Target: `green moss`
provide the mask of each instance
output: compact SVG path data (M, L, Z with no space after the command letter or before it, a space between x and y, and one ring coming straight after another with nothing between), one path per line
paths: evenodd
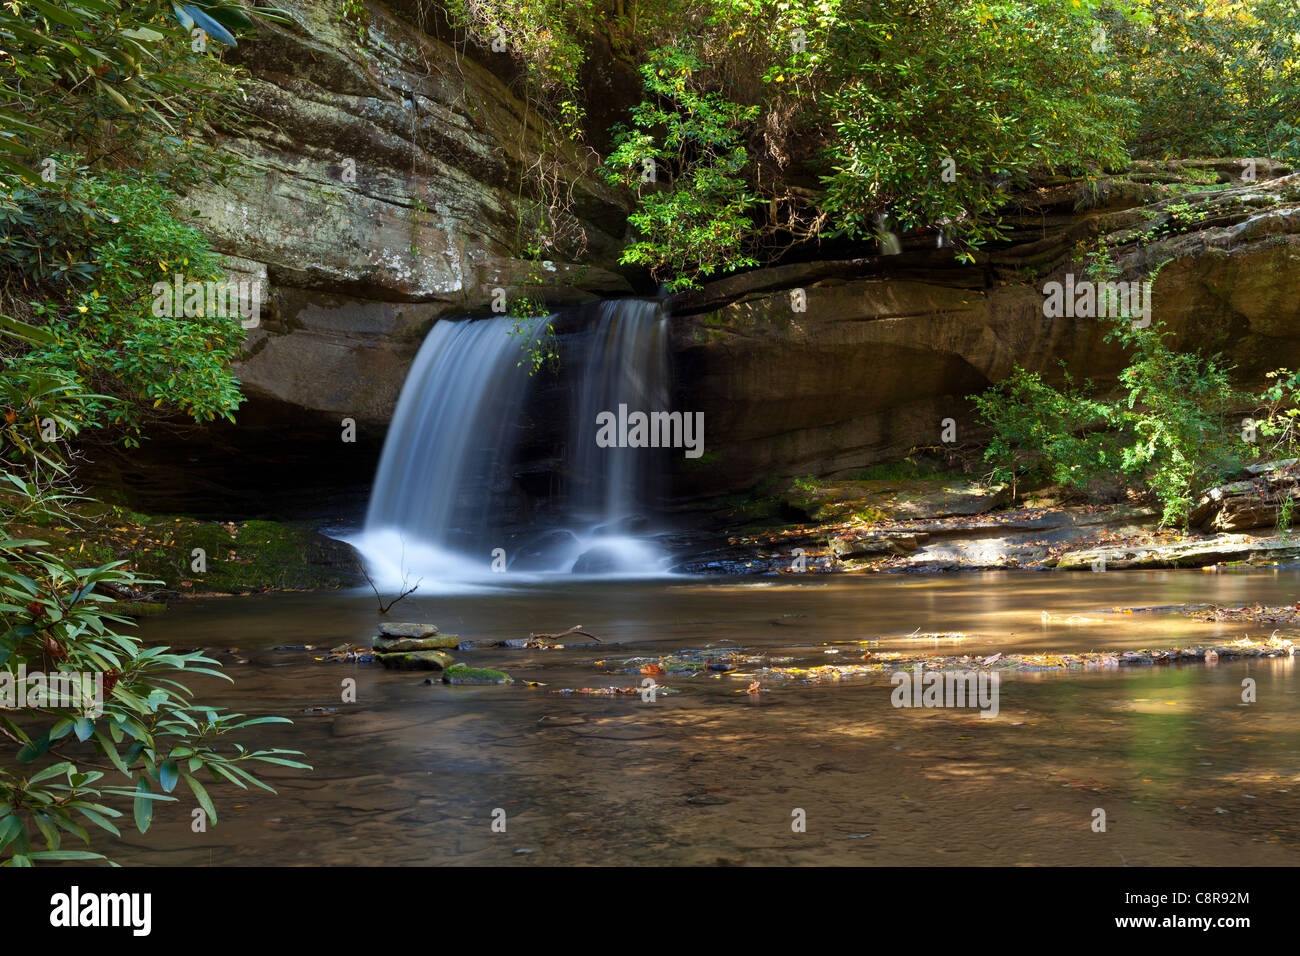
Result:
M218 523L173 516L151 516L96 502L72 513L75 524L48 524L35 535L49 542L52 548L70 554L79 567L94 567L122 559L139 576L159 583L162 590L175 593L229 593L336 588L357 582L356 557L346 545L323 536L308 526L266 521Z
M497 670L485 668L475 668L460 664L454 664L444 671L442 679L444 683L455 684L510 684L515 681L507 674Z

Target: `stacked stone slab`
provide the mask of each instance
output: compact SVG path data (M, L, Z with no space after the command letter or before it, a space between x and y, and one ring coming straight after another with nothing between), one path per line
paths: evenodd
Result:
M382 623L373 641L373 649L376 660L387 669L443 671L453 663L455 659L447 652L458 647L460 638L456 635L440 635L437 626L415 623Z
M1286 459L1247 467L1250 477L1208 489L1189 514L1188 522L1191 527L1200 527L1210 532L1239 531L1261 528L1278 528L1281 523L1289 527L1296 523L1292 513L1300 494L1300 476L1296 459ZM1284 513L1288 517L1285 522L1279 521Z

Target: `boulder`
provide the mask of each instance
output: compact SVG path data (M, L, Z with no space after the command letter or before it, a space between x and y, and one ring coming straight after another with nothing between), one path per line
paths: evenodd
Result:
M1247 469L1254 477L1225 484L1210 489L1203 494L1189 514L1188 525L1214 531L1232 532L1263 528L1274 528L1291 523L1290 514L1296 500L1300 498L1300 479L1293 473L1294 459L1278 462L1270 462Z

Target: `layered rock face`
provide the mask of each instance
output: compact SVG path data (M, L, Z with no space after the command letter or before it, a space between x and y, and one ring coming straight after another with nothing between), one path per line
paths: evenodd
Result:
M632 292L616 261L627 236L627 209L594 172L595 157L567 147L525 103L510 54L459 45L428 3L371 3L365 42L332 5L286 0L298 27L265 26L230 54L248 69L248 124L223 132L258 169L249 181L196 196L217 246L238 269L263 279L266 299L238 371L248 398L232 456L267 454L317 432L323 454L335 455L340 418L357 420L363 448L349 448L349 483L365 481L417 348L434 320L488 310L500 294L540 293L554 305ZM1016 198L1009 241L963 266L931 236L902 236L902 254L796 263L725 278L672 302L676 408L705 414L705 455L679 464L673 493L683 499L745 490L764 478L845 473L925 447L950 447L977 438L967 398L1021 366L1057 378L1061 361L1077 376L1108 382L1123 362L1097 318L1044 315L1044 284L1071 275L1088 278L1082 251L1103 240L1118 279L1153 279L1153 318L1168 324L1180 346L1224 352L1243 380L1257 380L1267 369L1300 363L1300 177L1262 159L1252 168L1257 181L1242 182L1240 160L1148 166L1086 185L1062 179ZM560 438L550 426L531 436L522 470L549 488ZM540 390L549 409L563 409L569 384L563 374ZM616 96L595 97L612 122ZM1200 193L1184 188L1191 172L1207 183ZM532 170L542 168L551 187L539 188Z
M1242 381L1257 382L1268 369L1300 364L1300 175L1262 160L1254 165L1255 181L1242 183L1237 160L1163 167L1138 165L1129 175L1082 188L1077 182L1046 186L1023 198L1009 242L964 267L946 250L933 249L935 238L903 237L903 255L782 266L724 279L675 300L675 350L682 408L706 411L706 463L678 474L679 494L704 495L742 490L761 478L835 474L902 456L917 448L962 444L975 436L966 397L1002 379L1017 365L1059 381L1062 361L1076 378L1110 382L1123 365L1123 352L1104 339L1111 323L1089 316L1045 315L1046 283L1093 279L1080 252L1101 242L1114 281L1151 280L1151 320L1165 323L1179 348L1223 353ZM1171 191L1166 182L1187 176L1192 165L1222 181L1201 191Z
M247 124L223 131L232 147L255 168L249 179L193 197L219 250L234 257L232 267L263 279L266 298L238 373L251 400L276 400L305 409L382 425L390 417L411 359L429 327L438 317L488 310L501 289L510 297L531 291L557 303L630 290L626 279L614 272L627 212L591 173L593 159L565 146L516 92L511 55L457 45L428 3L370 3L365 42L358 39L355 25L340 18L338 5L286 0L297 27L266 26L228 55L247 68ZM566 211L549 210L548 189L572 195Z

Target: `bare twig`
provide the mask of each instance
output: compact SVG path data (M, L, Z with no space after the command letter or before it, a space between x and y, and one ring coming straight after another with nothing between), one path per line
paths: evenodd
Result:
M377 601L379 614L387 614L396 603L417 590L422 578L418 579L415 584L403 590L391 601L386 606L383 601L381 593L367 572L363 562L360 570L375 594ZM403 586L406 580L404 576Z
M581 625L576 625L565 631L552 634L542 633L530 633L529 638L530 642L546 643L554 644L559 639L573 634L577 634L590 638L598 643L603 643L601 639L583 630Z

